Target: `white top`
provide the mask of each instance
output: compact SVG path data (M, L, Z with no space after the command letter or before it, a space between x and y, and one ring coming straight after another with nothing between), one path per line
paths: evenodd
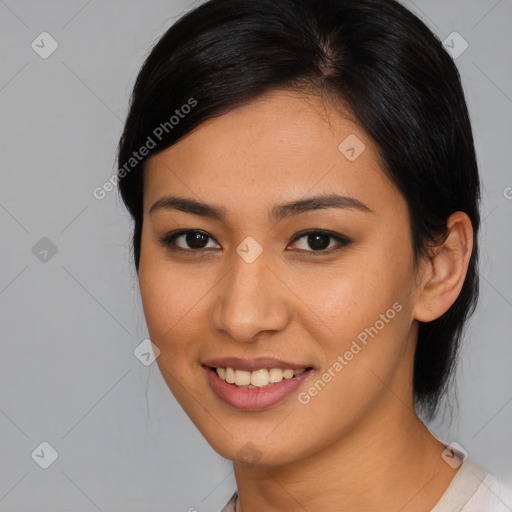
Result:
M446 491L431 512L499 512L509 510L500 500L497 480L470 459L466 459L461 466L455 475Z
M430 512L510 512L512 508L508 507L508 502L501 499L498 481L470 459L466 459L462 464L452 480L449 486L439 501ZM236 508L237 492L231 498L221 512L236 512Z

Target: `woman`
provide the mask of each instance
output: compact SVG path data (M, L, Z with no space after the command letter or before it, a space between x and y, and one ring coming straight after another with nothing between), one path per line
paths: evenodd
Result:
M464 324L474 308L478 294L477 239L479 227L479 181L470 123L458 72L439 41L417 18L395 1L365 0L211 0L182 17L153 48L139 74L119 150L119 186L124 201L134 219L133 251L150 338L160 352L157 360L164 379L187 414L216 451L234 462L237 491L224 510L237 512L306 510L453 511L490 510L492 477L453 446L447 446L427 429L417 414L433 416L450 380Z

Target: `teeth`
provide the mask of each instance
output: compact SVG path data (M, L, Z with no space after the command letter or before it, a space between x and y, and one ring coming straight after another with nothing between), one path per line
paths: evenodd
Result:
M278 368L274 368L269 371L269 379L271 383L277 383L282 381L283 379L283 370L282 370Z
M216 372L220 378L228 383L251 388L258 387L263 387L281 382L284 379L290 379L305 372L305 369L282 369L278 368L264 369L260 369L252 372L248 371L234 369L229 367L225 368L218 367L220 368L216 368Z
M263 369L251 372L250 377L250 383L254 386L258 387L262 387L268 385L269 383L269 374L268 370L264 369ZM237 372L238 374L238 369Z
M249 385L251 382L251 372L247 371L237 370L235 370L235 384L238 386L242 386Z
M294 375L294 371L291 369L285 369L283 372L283 376L285 379L289 379L293 377Z
M234 369L228 367L225 371L225 379L227 383L234 384L235 382L235 370L232 370ZM220 377L221 377L220 373L219 376Z

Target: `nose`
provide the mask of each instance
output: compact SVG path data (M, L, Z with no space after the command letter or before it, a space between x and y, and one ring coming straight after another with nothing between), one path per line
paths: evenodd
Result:
M231 271L219 285L212 307L210 318L213 329L220 331L237 341L244 342L252 342L257 340L263 332L278 332L283 330L289 322L291 317L290 304L286 299L286 290L282 283L275 277L276 269L272 272L267 266L266 260L261 257L249 264L235 254L235 262Z

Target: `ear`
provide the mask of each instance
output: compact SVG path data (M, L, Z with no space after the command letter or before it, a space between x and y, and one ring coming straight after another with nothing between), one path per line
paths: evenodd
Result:
M419 299L415 307L415 319L424 322L429 322L439 317L447 311L457 298L462 288L466 275L473 247L473 230L470 218L464 212L455 212L449 218L447 222L448 235L443 242L432 249L432 255L430 259L424 257L420 267L421 279L419 290Z

